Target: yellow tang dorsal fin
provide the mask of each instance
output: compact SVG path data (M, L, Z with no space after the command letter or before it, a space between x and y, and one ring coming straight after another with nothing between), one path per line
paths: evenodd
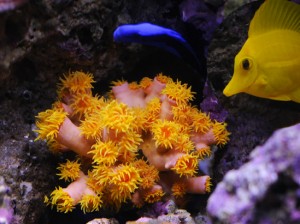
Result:
M248 35L250 37L255 35L259 35L273 30L282 29L286 29L295 31L300 33L300 5L296 3L285 0L265 0L265 1L256 12L250 24Z

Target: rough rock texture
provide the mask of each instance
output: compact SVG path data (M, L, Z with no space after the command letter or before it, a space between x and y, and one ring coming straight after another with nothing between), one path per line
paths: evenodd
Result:
M195 222L191 216L192 215L185 210L179 209L173 212L175 213L171 213L164 215L159 216L156 218L141 217L141 218L135 221L130 221L126 223L129 224L136 224L140 223L151 224L170 223L175 224L195 224Z
M97 82L94 92L106 92L109 88L109 83L113 80L124 78L132 80L142 76L155 74L164 70L168 74L175 74L185 78L185 82L197 76L186 76L192 70L175 58L159 50L138 45L129 45L115 44L112 39L112 33L117 26L124 23L151 22L180 30L183 26L180 21L179 0L169 1L160 1L156 0L138 1L120 0L116 1L106 0L82 0L78 1L62 0L32 0L16 9L0 13L0 152L0 173L11 190L11 200L14 211L13 223L85 223L100 214L83 215L80 211L65 215L56 213L45 207L43 200L44 196L53 190L57 184L56 169L57 163L64 160L61 156L52 155L43 142L34 142L35 137L34 130L35 115L49 107L56 97L55 88L59 76L70 71L81 70L93 73ZM137 219L135 211L125 213Z
M30 1L19 9L0 14L0 56L1 80L6 80L10 76L16 76L23 80L31 80L37 77L41 79L55 83L57 78L63 72L76 69L87 70L95 75L98 80L106 79L106 84L118 77L119 79L129 73L135 75L134 69L139 69L136 62L143 63L144 71L158 61L154 56L160 55L154 50L144 49L147 53L143 52L140 46L116 45L112 39L112 33L119 24L134 23L144 21L151 22L179 30L183 29L179 19L180 15L178 8L179 0L162 2L153 0L147 1L131 1L123 0L113 1L105 0L99 1L95 0L91 1L87 0L75 1L62 0L58 1L43 0L41 1ZM153 69L147 73L157 72L159 68ZM166 59L162 62L170 63ZM168 56L163 54L161 58ZM149 56L153 62L149 62Z
M243 165L237 170L233 170L228 172L209 199L207 207L208 212L214 219L214 223L254 223L258 224L275 223L300 223L300 210L299 206L300 196L300 169L299 163L300 161L300 123L293 126L276 131L268 141L264 145L256 147L250 154L250 161Z
M157 218L142 217L135 221L129 221L125 223L128 224L136 224L140 223L147 224L160 224L164 223L181 224L195 224L197 223L202 224L206 222L195 222L193 218L192 219L191 214L186 211L181 209L178 209L173 212L168 214L158 216ZM119 224L119 222L114 219L107 219L103 218L101 219L97 218L87 223L88 224Z
M11 206L10 189L6 184L3 177L1 175L0 178L0 223L9 223L12 221L13 215L13 209Z
M98 220L98 218L93 220L92 220L87 223L88 224L119 224L119 222L114 219L99 218Z
M43 142L34 142L35 136L33 132L35 116L39 112L49 107L56 97L55 88L59 76L71 70L81 70L93 73L96 79L95 93L107 92L110 81L122 78L134 80L146 75L150 76L158 72L163 71L193 85L197 89L197 74L179 60L160 50L143 46L115 44L112 39L112 32L119 25L124 23L151 22L178 30L183 33L188 33L181 21L179 10L180 0L165 1L155 0L140 1L136 0L82 0L78 1L64 0L31 0L17 9L1 13L0 18L0 166L0 173L11 190L11 200L14 211L14 223L43 223L85 223L96 217L115 217L124 221L127 216L138 219L137 210L126 210L121 214L92 214L84 215L78 210L71 214L58 214L45 207L43 200L44 195L52 191L57 184L56 164L64 159L60 156L52 155ZM222 120L227 113L228 127L232 133L230 144L222 150L218 150L213 170L215 183L219 182L228 170L239 167L246 161L251 150L257 145L264 142L275 129L295 123L300 118L299 105L293 103L275 102L241 94L231 98L224 98L221 92L232 73L233 58L246 38L246 33L250 19L259 3L254 3L240 9L228 17L215 34L208 53L208 69L209 79L216 94L205 107L214 112L210 105L218 99L217 113L221 113ZM206 196L193 197L193 215L205 207ZM190 22L207 28L204 23L210 21L202 14ZM218 7L225 2L221 0L207 1L212 7Z
M233 64L235 56L241 48L247 37L248 26L256 10L263 1L258 1L243 6L228 16L216 31L208 52L208 78L222 109L226 110L228 115L226 121L228 124L228 130L231 132L230 141L223 149L216 152L215 165L212 169L214 173L213 180L219 182L228 171L239 167L248 160L248 156L254 147L265 142L275 130L292 125L300 121L300 104L289 102L271 101L273 100L259 98L245 94L240 94L227 98L222 93L225 86L229 81L233 73Z

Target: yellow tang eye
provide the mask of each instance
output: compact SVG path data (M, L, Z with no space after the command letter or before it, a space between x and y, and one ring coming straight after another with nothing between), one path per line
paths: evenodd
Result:
M246 58L244 59L243 59L241 64L243 69L246 70L250 70L252 66L252 60L250 59Z

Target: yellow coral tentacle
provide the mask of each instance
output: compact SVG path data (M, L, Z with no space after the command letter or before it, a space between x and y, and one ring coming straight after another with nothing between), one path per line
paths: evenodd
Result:
M157 120L152 126L153 139L154 139L157 146L161 146L167 148L173 148L174 144L176 144L177 138L180 134L181 127L180 126L178 123L172 121L162 120Z
M195 108L192 114L191 113L192 122L192 126L196 132L201 133L207 133L210 129L212 125L212 122L209 116L209 115L199 111L196 109Z
M118 147L114 141L109 140L105 142L98 140L91 148L92 150L87 153L89 154L93 154L93 162L98 164L101 165L106 165L110 166L114 164L117 160L118 154L119 156L119 151Z
M183 175L188 176L194 176L198 167L198 159L196 155L190 154L186 154L184 155L178 159L175 165L172 169L173 170L178 174L181 176Z
M148 77L143 77L140 82L139 85L141 88L145 89L149 87L152 83L152 79Z
M215 139L217 145L221 145L222 146L226 144L229 140L229 136L230 134L226 129L227 124L223 122L219 122L215 121L213 124L213 132Z
M169 82L172 82L173 81L171 77L164 75L162 74L164 73L160 73L156 75L155 78L160 82L165 84Z
M207 193L211 192L212 183L211 182L211 177L209 177L206 179L205 186L205 190Z
M160 201L165 194L162 189L157 189L154 191L145 192L144 197L145 202L150 203L154 203Z
M98 110L86 117L84 121L80 124L79 128L84 136L89 139L100 139L102 135L102 132L104 128L104 125L102 121L102 117L101 110Z
M183 181L177 181L179 182L175 182L172 186L171 191L172 191L172 195L176 198L182 198L186 193L186 183Z
M140 159L141 160L136 160L132 165L137 168L136 169L140 170L140 174L142 182L141 181L140 187L143 189L151 188L158 180L159 182L159 172L154 166L149 164L145 161Z
M58 212L63 212L65 213L70 212L75 208L74 204L74 200L71 198L67 192L63 191L63 188L59 187L52 192L50 196L51 198L51 204L56 206Z
M120 103L115 100L113 100L105 106L101 114L102 115L102 119L103 125L109 128L110 129L114 130L118 133L119 132L126 132L131 129L135 129L138 128L134 125L136 125L134 121L135 121L134 111L125 104L124 103Z
M79 177L80 171L80 165L81 165L78 160L74 161L67 160L67 162L62 164L59 164L59 167L56 168L61 172L57 174L60 178L58 179L62 179L66 181L73 181Z
M180 152L189 153L193 151L195 147L193 142L190 139L190 135L188 134L184 134L184 133L180 135L179 135L177 139L177 141L175 145L175 150L179 151Z
M61 109L57 110L53 109L49 109L47 110L39 113L36 117L36 125L38 129L34 130L37 134L38 132L38 136L35 140L41 139L50 141L56 138L59 132L59 128L67 116L67 113Z
M167 96L168 98L175 101L178 104L185 104L189 101L194 99L194 95L195 93L191 91L191 87L188 87L187 84L181 84L181 82L177 80L176 82L170 81L167 82L166 87L162 90L162 94L168 95Z
M111 187L110 185L111 195L112 199L116 200L120 200L125 202L130 196L130 194L134 192L138 187L141 181L141 178L139 174L139 170L138 170L134 167L130 165L122 165L123 164L120 165L114 169L113 173L110 174L110 181Z
M196 148L196 152L199 158L199 159L203 159L210 156L212 152L211 151L210 147L208 146L204 147L201 148L197 149Z
M103 201L102 201L100 196L98 195L90 195L88 194L83 196L79 203L80 203L81 210L85 213L97 211L99 211L99 210L102 205Z
M66 75L65 74L63 78L60 78L61 83L58 86L58 94L59 98L62 98L65 91L69 92L73 94L79 94L86 93L90 94L93 87L91 84L95 82L92 74L79 71L75 71Z
M127 131L126 134L122 134L119 139L118 141L118 145L121 151L130 151L134 153L135 153L138 151L138 147L143 140L141 136L141 135L134 131L130 130L131 131Z

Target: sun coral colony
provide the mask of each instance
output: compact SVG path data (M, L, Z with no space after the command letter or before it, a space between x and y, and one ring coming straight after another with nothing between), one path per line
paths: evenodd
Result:
M226 124L211 120L209 116L190 104L194 94L189 86L159 73L154 79L146 77L138 82L117 81L113 83L112 89L105 96L93 95L91 90L94 82L92 74L88 74L76 71L61 78L58 87L58 101L53 103L52 108L38 114L36 121L38 139L46 140L51 151L61 153L71 150L79 157L73 161L68 160L58 166L58 178L71 183L65 187L57 187L50 195L45 197L45 202L61 212L71 212L78 203L84 212L97 211L101 208L112 207L118 210L123 202L131 201L137 207L162 200L167 193L171 191L175 198L183 197L186 193L201 194L209 192L211 187L211 181L209 176L200 176L197 172L198 162L211 154L210 145L216 145L221 146L227 143L229 134L226 128ZM166 181L170 189L164 189Z

